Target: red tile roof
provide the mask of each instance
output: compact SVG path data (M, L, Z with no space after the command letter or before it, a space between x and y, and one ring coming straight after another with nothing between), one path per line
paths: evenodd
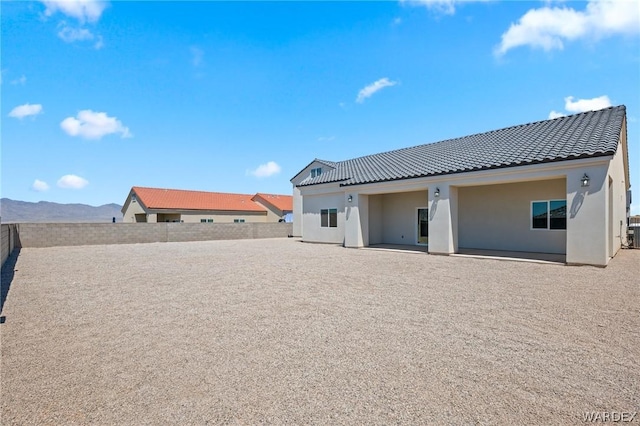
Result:
M278 209L282 211L293 211L293 197L289 195L270 194L262 193L257 193L252 199L254 200L258 197L272 205Z
M132 190L140 201L149 209L168 209L191 210L213 210L236 211L255 211L263 212L267 210L252 200L253 195L210 192L185 190L139 187L133 187Z

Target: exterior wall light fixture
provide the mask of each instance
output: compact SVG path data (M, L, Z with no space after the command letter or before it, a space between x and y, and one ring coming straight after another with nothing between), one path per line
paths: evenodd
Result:
M439 198L440 196L440 192L439 188L436 188L435 193L434 191L434 196L435 198Z
M588 187L590 184L590 180L589 176L585 173L581 179L581 186L584 187Z
M353 200L353 199L352 195L349 195L347 199L347 201L351 203Z

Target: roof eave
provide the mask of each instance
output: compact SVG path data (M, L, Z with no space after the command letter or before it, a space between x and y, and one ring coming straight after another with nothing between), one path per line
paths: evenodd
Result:
M584 155L567 157L567 158L546 159L537 161L525 162L517 164L500 165L469 169L465 169L453 171L442 172L403 177L383 179L366 182L362 182L340 183L339 187L345 187L358 185L373 184L379 183L413 179L451 175L456 175L456 174L477 172L481 171L511 168L540 164L552 163L557 162L575 160L589 158L595 158L614 155L616 151L606 151L606 152Z

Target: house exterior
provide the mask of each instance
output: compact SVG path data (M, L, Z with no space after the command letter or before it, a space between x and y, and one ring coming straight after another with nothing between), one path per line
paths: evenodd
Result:
M251 200L267 209L268 222L277 221L292 222L293 204L293 197L290 195L284 195L260 193L256 193Z
M132 187L122 208L123 222L145 222L228 223L259 222L279 222L292 208L292 196L260 193L252 195L156 188L138 187Z
M429 254L453 254L462 249L473 249L564 254L567 263L605 266L620 248L625 237L630 198L626 130L626 110L624 105L601 110L516 126L474 135L336 162L316 159L292 178L294 211L293 234L309 242L334 243L356 248L379 244L427 245Z

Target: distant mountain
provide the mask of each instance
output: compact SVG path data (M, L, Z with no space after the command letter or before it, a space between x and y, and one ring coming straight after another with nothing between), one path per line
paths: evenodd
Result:
M35 203L13 200L3 197L0 201L0 215L2 223L29 222L106 222L104 223L112 222L112 218L115 217L117 222L122 222L121 206L115 203L102 205L96 207L84 204L62 204L43 201Z

